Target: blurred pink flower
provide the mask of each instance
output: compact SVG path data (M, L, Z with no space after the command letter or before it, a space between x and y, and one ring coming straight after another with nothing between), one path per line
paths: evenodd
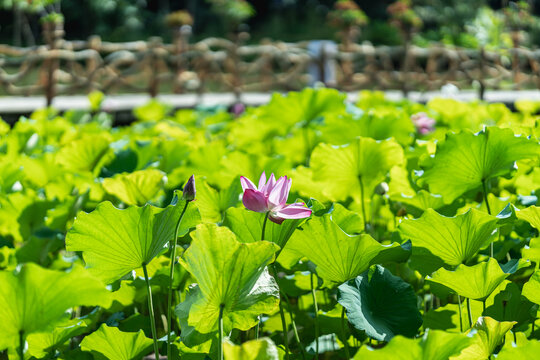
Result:
M412 114L411 119L415 126L418 133L422 134L420 135L425 135L429 133L434 131L436 121L428 116L425 112L419 112L421 113Z
M305 207L305 203L295 203L287 205L286 203L291 186L292 180L285 176L281 177L276 181L273 173L267 183L265 171L263 172L259 180L258 188L251 181L243 176L240 179L243 190L243 197L242 202L247 209L257 212L268 213L271 221L280 225L286 219L297 219L309 217L311 214L311 210Z

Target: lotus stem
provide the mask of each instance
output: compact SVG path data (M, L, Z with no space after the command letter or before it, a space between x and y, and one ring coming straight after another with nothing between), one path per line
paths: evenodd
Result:
M142 266L147 287L148 306L151 324L152 335L153 339L155 356L155 359L158 360L160 355L158 346L157 341L157 334L155 320L155 316L153 306L152 293L148 275L147 268L145 263L143 263Z
M263 241L265 237L265 232L266 226L270 212L266 212L265 217L263 223L261 237L261 241ZM257 339L259 338L260 322L260 316L258 316L257 325L256 324L255 334L255 338Z
M308 124L307 123L304 127L303 125L303 135L304 135L306 159L305 166L309 166L311 153L311 147L310 143L309 134Z
M293 315L292 309L289 301L287 295L283 292L283 297L285 300L289 314L291 321L291 323L296 342L297 342L301 352L303 360L307 359L306 358L305 350L300 340L299 335Z
M179 230L181 222L186 211L190 201L186 201L178 221L176 225L174 238L170 242L171 253L170 266L169 279L167 320L167 359L172 359L171 350L171 342L172 320L172 305L173 287L174 269L176 257L176 249Z
M263 222L261 238L261 241L264 240L265 236L265 232L266 226L270 212L266 212L265 217Z
M220 304L219 321L219 332L218 330L219 337L218 358L219 360L223 360L224 359L224 355L223 326L223 320L224 304Z
M315 340L316 350L315 359L317 359L318 360L319 356L319 330L318 311L318 307L316 295L316 289L314 285L314 274L312 271L310 274L310 281L312 297L314 306L315 316Z
M471 307L470 298L468 298L466 299L467 305L468 319L469 323L469 327L472 328L472 314Z
M284 344L286 352L286 359L289 360L290 358L290 353L288 339L288 329L284 313L282 301L282 297L280 296L279 303L279 308L282 325L283 330ZM279 285L277 281L277 271L275 267L275 262L268 267L272 270L272 275L277 283L279 289ZM280 295L282 294L281 289L280 291Z
M347 340L347 335L345 329L345 309L343 306L341 316L341 328L343 336L344 348L346 358L349 359L351 358L350 355L349 345Z
M458 306L459 316L460 328L460 332L463 332L462 315L462 311L461 304L462 306L461 299L461 298L459 294L458 295Z
M280 314L283 330L284 344L286 352L286 359L289 360L290 358L290 353L288 339L288 330L286 321L283 308L283 305L280 298L279 304L279 308Z
M19 333L19 346L18 351L20 360L24 360L24 356L25 340L24 331L21 330Z
M482 184L483 196L484 202L486 206L488 214L491 215L491 211L488 200L487 194L487 188L486 181L484 180L482 180ZM493 241L491 241L490 246L490 257L493 258L494 256L494 246Z
M365 202L364 186L361 175L358 178L360 187L361 203L362 215L363 219L364 231L367 232L367 224L368 224L366 215Z

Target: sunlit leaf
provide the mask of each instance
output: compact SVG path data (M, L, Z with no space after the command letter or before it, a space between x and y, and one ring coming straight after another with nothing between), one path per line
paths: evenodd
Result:
M450 271L443 268L436 271L432 276L427 278L427 280L443 285L451 289L456 293L464 297L476 300L483 301L510 275L521 268L531 264L521 260L506 264L503 270L495 258L491 258L486 262L481 263L469 267L462 264L456 267L455 271Z
M268 338L262 338L260 339L247 341L240 345L235 345L229 342L225 342L224 353L224 358L227 360L279 360L278 350L274 343Z
M399 226L401 236L412 241L413 250L412 259L417 262L419 267L433 271L445 264L453 266L468 262L481 249L489 244L490 237L497 226L497 218L486 213L471 209L464 214L453 217L446 217L429 208L419 219L403 221Z
M278 260L289 267L305 256L316 265L318 276L326 280L337 283L341 283L354 278L366 270L372 264L395 261L403 261L407 259L409 254L409 244L400 245L396 243L389 245L382 245L367 234L355 235L350 235L344 232L332 219L332 214L327 214L321 217L315 217L306 222L302 227L296 230L282 252Z
M431 192L442 195L445 202L449 203L467 191L477 189L482 186L482 182L498 176L507 176L513 168L515 161L523 159L532 159L537 161L540 156L540 144L536 141L521 137L516 137L510 129L501 129L493 127L489 127L477 134L466 131L456 134L448 134L445 141L438 144L436 155L424 164L425 170L422 178L429 186Z
M364 191L364 198L368 199L373 193L376 186L383 181L390 170L393 166L404 164L403 148L393 140L379 141L369 138L360 137L347 146L335 147L328 144L319 144L313 151L310 162L314 180L318 182L322 188L323 193L333 200L346 200L349 196L359 202L361 201L361 192Z
M90 335L86 336L81 343L81 350L92 352L95 358L101 360L133 360L140 359L145 355L151 352L153 340L146 338L142 330L136 333L121 332L118 328L106 326L104 323L99 329Z
M528 222L535 228L539 230L540 230L540 207L535 206L531 206L522 210L516 211L516 215L519 219L524 220Z
M56 161L66 169L75 172L81 172L85 171L90 172L96 175L104 164L112 158L113 152L109 145L111 140L109 136L101 135L94 135L90 136L86 136L65 145L56 155Z
M185 326L193 327L199 333L206 334L216 331L218 327L218 319L221 307L223 307L224 328L227 332L234 328L246 330L255 325L258 314L275 312L279 299L279 294L277 286L274 280L265 269L268 264L274 260L275 252L280 248L276 245L266 241L262 241L254 243L240 243L229 229L211 224L200 224L191 235L193 239L191 245L181 258L181 263L193 276L197 281L197 285L191 288L187 295L186 300L177 307L176 312L181 322L183 330L182 335L185 341L189 342L189 331Z
M524 296L529 300L537 304L540 304L540 270L536 270L529 280L523 285L522 294Z
M454 359L465 360L488 359L495 350L498 345L501 344L504 339L506 332L512 328L516 322L499 322L489 317L485 316L479 318L471 331L474 335L473 339L474 341L470 346L463 350L459 356Z
M385 360L389 359L410 360L446 360L453 356L457 355L472 342L472 339L462 334L452 334L441 331L433 330L427 330L423 337L419 339L409 339L402 336L395 336L384 348L377 350L372 350L365 346L358 351L354 358L356 360Z
M157 208L149 205L142 207L130 207L124 210L117 209L109 202L100 203L92 213L80 213L66 237L66 249L70 251L82 251L85 262L90 271L108 283L120 278L129 272L147 264L164 249L165 245L174 238L175 228L184 206L185 200L179 200L175 205L171 205L164 209ZM183 235L200 221L200 217L196 208L189 205L181 224L179 234ZM177 196L182 197L181 193Z
M18 272L0 271L0 335L0 349L13 348L18 347L20 331L25 336L38 332L51 331L68 309L78 306L90 306L101 305L107 308L111 302L111 296L104 284L80 267L75 267L69 272L56 271L42 268L32 263L24 264Z
M165 176L161 171L153 169L146 170L142 170L131 173L118 174L111 178L104 179L103 186L106 192L116 197L128 205L135 205L142 206L155 197L162 188L163 188Z

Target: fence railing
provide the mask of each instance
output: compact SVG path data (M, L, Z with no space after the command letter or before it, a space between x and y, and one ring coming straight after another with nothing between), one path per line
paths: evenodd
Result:
M491 51L433 46L429 48L374 46L366 44L336 44L327 41L290 43L275 41L265 41L258 44L245 44L241 35L234 41L221 38L208 38L198 42L189 42L189 32L178 29L172 43L164 43L161 38L155 37L145 41L118 43L105 42L95 35L85 41L68 41L63 39L63 29L59 26L48 29L45 35L46 45L24 48L0 44L0 94L26 96L43 94L49 105L56 95L83 93L99 90L105 93L131 92L146 93L155 96L160 93L180 93L233 92L238 96L245 91L272 91L295 90L322 80L327 86L349 91L364 89L382 90L399 89L406 93L412 90L435 90L450 82L461 88L469 88L477 83L481 98L485 89L503 89L540 88L540 51L521 48Z

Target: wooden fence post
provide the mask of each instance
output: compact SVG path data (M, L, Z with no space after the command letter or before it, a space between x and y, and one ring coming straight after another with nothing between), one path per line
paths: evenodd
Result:
M173 89L174 93L183 93L182 74L185 68L184 63L184 59L182 58L184 54L188 48L189 44L189 39L192 33L192 27L189 25L184 25L179 27L174 28L173 40L174 46L174 54L176 58L175 65L174 87Z
M159 56L158 52L162 44L162 39L159 37L153 37L149 39L148 45L149 59L148 57L149 63L150 80L149 84L148 91L151 97L154 98L158 95L159 89Z
M63 38L64 34L63 22L47 21L42 24L43 37L47 45L47 57L43 65L45 73L46 72L44 88L45 92L47 106L51 106L56 93L56 72L59 66L59 60L57 56L56 50L61 47L61 42Z

